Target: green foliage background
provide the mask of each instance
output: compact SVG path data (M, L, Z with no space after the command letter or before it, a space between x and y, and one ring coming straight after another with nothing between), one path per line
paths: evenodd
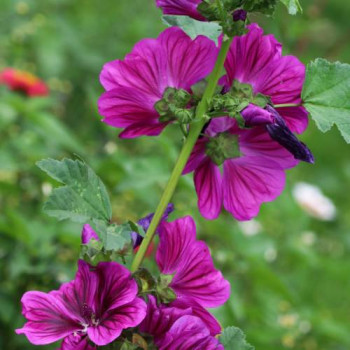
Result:
M135 220L154 210L181 144L181 136L176 126L169 127L161 137L118 141L117 131L100 122L95 102L102 91L97 78L104 62L123 57L142 37L155 37L164 27L152 0L28 0L24 1L0 0L0 67L13 66L35 72L49 83L52 91L49 98L29 100L0 87L0 329L0 348L8 350L28 350L33 348L23 336L16 336L13 330L24 322L20 314L20 298L25 291L34 289L48 291L73 277L80 246L80 225L56 221L45 216L40 210L50 188L57 185L35 166L35 162L43 158L61 158L76 153L88 162L105 182L112 197L114 222ZM350 346L350 200L350 150L336 130L322 135L311 121L310 126L303 138L314 152L317 161L314 166L302 164L289 172L287 188L278 200L262 207L258 220L262 226L262 232L254 236L244 235L241 227L228 215L224 214L216 221L207 222L198 215L191 175L184 177L174 198L177 216L191 214L196 218L200 237L208 241L217 265L232 283L232 296L229 302L215 313L224 326L235 325L247 332L247 339L259 350L295 349L300 350L348 350ZM318 56L350 63L349 28L350 3L342 0L303 0L304 15L290 17L281 5L274 21L263 17L253 18L284 43L284 52L296 55L306 63ZM298 180L317 184L335 203L339 214L334 222L324 223L310 217L296 204L291 194L292 187ZM314 240L307 240L310 231L314 233Z

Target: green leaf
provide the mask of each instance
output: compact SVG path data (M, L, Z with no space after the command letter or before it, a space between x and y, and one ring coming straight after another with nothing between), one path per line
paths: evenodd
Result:
M306 77L302 93L302 98L304 102L304 106L315 121L318 128L323 132L329 131L335 123L348 144L350 141L350 65L337 62L331 63L324 59L317 59L308 65L306 71Z
M246 342L246 338L243 332L238 328L231 326L233 327L229 327L225 328L220 337L220 341L224 346L225 350L254 350L254 347L249 344Z
M206 36L217 43L218 41L218 37L222 34L222 29L220 25L216 23L212 22L204 22L195 20L187 16L183 16L163 15L162 20L168 27L175 26L179 27L182 29L193 39L200 35Z
M119 225L113 224L107 227L106 238L104 245L105 250L110 251L115 251L122 250L128 242L129 244L131 240L131 235L130 235L132 231L129 224L127 223L125 224Z
M59 220L68 219L77 222L85 223L95 221L109 222L112 214L110 200L104 184L101 180L88 165L79 160L63 159L61 162L53 159L46 159L37 162L37 166L54 179L65 185L65 186L54 189L44 205L44 211L49 215L58 218Z
M281 0L282 3L287 7L289 14L294 15L295 15L299 12L302 13L303 11L301 6L299 0Z

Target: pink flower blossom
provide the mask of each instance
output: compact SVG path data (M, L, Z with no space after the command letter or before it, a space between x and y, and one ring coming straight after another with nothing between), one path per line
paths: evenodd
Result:
M203 307L216 307L226 302L230 295L230 284L214 266L208 247L203 241L196 240L196 229L194 220L189 216L171 222L163 222L160 227L159 232L160 241L156 256L156 260L160 270L163 275L173 275L172 279L169 285L174 291L178 299L193 300Z
M218 52L215 43L202 35L193 40L179 28L174 27L165 30L157 39L145 39L139 42L124 60L116 60L108 63L104 66L100 78L102 84L106 91L99 100L99 112L104 117L103 121L112 126L125 129L119 136L125 138L132 138L144 135L152 136L160 134L165 127L170 121L160 122L158 113L155 108L155 104L163 98L163 94L168 87L190 91L191 86L207 76L213 69Z
M121 265L114 262L101 262L94 268L81 259L78 264L78 270L75 280L62 285L59 290L48 293L33 291L25 293L22 298L23 314L28 321L23 328L16 330L17 334L25 334L30 342L36 345L50 344L63 338L62 349L67 350L75 348L87 350L94 349L88 344L88 339L93 343L100 346L107 344L118 338L123 329L137 326L145 316L147 307L144 301L137 297L138 289L136 282L132 279L129 271Z
M200 212L207 219L216 219L223 207L238 220L249 220L258 214L261 204L276 199L281 193L285 185L285 170L296 166L298 162L295 158L312 162L313 158L307 147L297 140L290 130L299 133L303 132L308 125L307 112L301 107L278 108L274 109L269 107L266 110L251 104L241 113L248 128L241 129L233 118L225 117L213 119L204 132L204 137L199 139L184 170L184 174L194 171L194 179ZM269 96L274 104L299 104L301 100L301 92L305 74L305 66L293 56L281 56L281 46L272 35L264 36L262 30L254 24L249 26L249 33L241 37L234 37L225 65L227 74L221 81L225 86L224 91L228 91L235 80L252 86L254 94L260 93Z
M144 320L140 325L141 332L152 335L156 345L161 345L167 336L167 334L172 328L176 321L185 316L194 316L195 320L199 319L203 323L203 327L208 334L213 337L221 332L221 327L215 318L207 311L195 302L192 300L180 300L178 299L168 305L162 304L158 305L155 297L150 294L147 311L147 314Z
M203 0L156 0L157 6L161 8L164 14L169 15L181 15L188 16L201 21L206 21L205 17L204 17L198 12L197 7Z
M162 341L159 345L159 350L224 350L223 345L219 343L218 339L212 336L206 326L200 318L189 315L180 318L175 322L167 333Z

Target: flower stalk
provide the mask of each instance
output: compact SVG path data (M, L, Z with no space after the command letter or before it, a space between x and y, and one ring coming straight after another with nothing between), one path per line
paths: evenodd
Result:
M158 226L165 210L171 199L177 186L179 180L195 144L200 134L203 127L207 121L204 116L208 109L209 102L213 96L222 73L223 66L233 38L224 37L214 68L208 79L208 83L205 90L201 101L196 110L195 122L191 125L188 136L185 141L171 175L163 193L150 225L140 247L133 260L131 270L133 272L137 271L141 264Z

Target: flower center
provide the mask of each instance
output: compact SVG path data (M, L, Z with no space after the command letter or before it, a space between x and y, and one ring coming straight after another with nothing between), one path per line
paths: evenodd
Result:
M205 152L211 159L215 164L219 166L224 163L225 160L239 157L241 156L239 148L238 137L237 135L233 135L228 132L218 133L215 137L210 138L209 142L206 144L206 148Z
M82 326L84 327L83 332L86 332L88 327L91 326L96 326L99 324L99 320L95 318L97 317L96 316L91 307L90 307L85 303L84 302L82 309L82 315L86 323L83 323Z

